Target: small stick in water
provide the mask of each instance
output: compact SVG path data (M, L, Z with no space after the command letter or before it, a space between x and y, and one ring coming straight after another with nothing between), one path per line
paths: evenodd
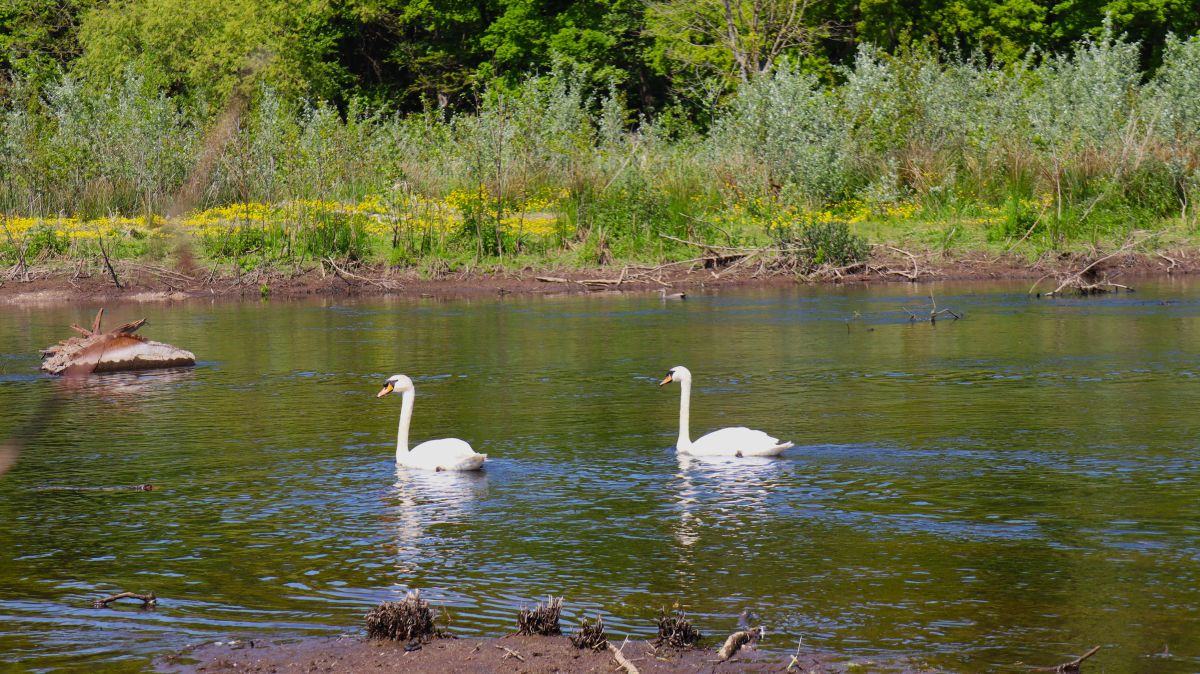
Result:
M156 605L156 596L152 592L144 595L130 592L122 592L100 599L96 599L93 603L93 608L107 608L109 603L126 598L140 599L143 603L143 607L152 607Z
M1097 653L1102 648L1099 645L1094 647L1079 657L1069 662L1050 667L1033 667L1030 671L1049 672L1054 672L1060 674L1078 674L1081 670L1081 666L1083 662Z
M153 491L157 489L152 483L134 485L105 487L101 486L44 486L31 488L36 491L95 491L99 492L132 491Z

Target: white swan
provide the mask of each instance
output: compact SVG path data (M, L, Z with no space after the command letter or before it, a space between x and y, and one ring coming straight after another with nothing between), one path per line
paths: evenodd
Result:
M670 369L665 377L659 384L659 387L677 380L681 386L680 427L676 447L678 453L696 456L775 456L792 447L793 442L782 442L764 432L743 427L724 428L702 436L694 442L690 440L689 427L689 412L692 375L686 367L677 366Z
M415 390L412 380L404 375L394 375L387 380L376 397L381 398L393 392L402 393L402 403L397 440L396 460L398 465L421 469L440 471L456 471L477 470L481 468L486 458L485 454L476 453L467 442L456 438L437 439L424 442L411 449L408 448L408 436L415 395Z

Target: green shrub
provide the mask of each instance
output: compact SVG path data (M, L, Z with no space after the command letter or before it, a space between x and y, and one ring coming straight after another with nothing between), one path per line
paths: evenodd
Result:
M315 258L331 258L358 261L366 259L370 251L370 242L364 227L360 219L344 214L321 211L314 222L302 227L298 233L298 240L302 251Z
M805 273L825 265L844 267L867 261L871 249L864 238L851 232L849 223L830 219L829 221L809 221L798 226L773 228L772 233L778 247L785 251L784 256L794 262Z

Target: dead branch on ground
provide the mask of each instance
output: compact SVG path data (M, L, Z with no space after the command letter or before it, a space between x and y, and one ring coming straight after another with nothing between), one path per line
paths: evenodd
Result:
M917 256L910 252L890 245L885 245L887 249L904 255L908 258L912 265L912 270L910 271L895 269L888 267L879 267L874 270L882 274L891 274L898 275L913 281L918 280L922 274L933 275L934 271L921 269Z
M627 674L640 674L637 668L623 653L623 649L628 640L627 636L619 648L610 643L607 646L617 664L624 668Z
M502 656L501 660L507 660L509 657L513 657L522 662L526 659L520 654L516 651L500 645L493 646L497 649L505 651L505 655Z
M104 246L103 235L99 235L97 239L98 244L103 257L104 262L114 284L117 289L121 289L122 287L115 270Z
M327 257L323 260L330 265L338 276L344 280L349 279L354 279L388 290L402 289L403 285L389 279L375 279L367 278L351 272L338 265L331 257Z
M1100 275L1097 270L1098 265L1110 259L1126 253L1151 235L1147 234L1139 238L1132 237L1116 251L1098 258L1077 271L1062 275L1056 275L1060 283L1053 291L1038 294L1039 297L1057 296L1067 290L1072 290L1081 295L1101 294L1121 290L1132 292L1130 287L1110 281L1107 274ZM1051 275L1047 275L1039 279L1030 289L1028 294L1033 294L1040 283Z

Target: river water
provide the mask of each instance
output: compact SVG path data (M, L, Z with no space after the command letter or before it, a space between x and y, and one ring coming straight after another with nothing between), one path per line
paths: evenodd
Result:
M474 301L394 300L216 303L109 307L111 323L147 316L146 335L196 351L194 371L100 376L78 383L36 374L36 350L66 335L70 322L89 323L94 306L0 307L0 437L34 428L16 465L0 479L0 668L145 670L153 657L195 643L237 637L294 637L359 633L365 611L414 587L443 609L454 633L499 635L513 630L517 609L551 593L565 595L566 626L585 614L603 613L611 635L651 635L658 608L678 603L706 634L729 632L747 607L770 628L766 648L828 650L861 657L909 658L954 671L1009 671L1015 663L1054 664L1102 643L1094 662L1109 672L1197 672L1200 659L1200 286L1158 281L1130 295L1056 300L1029 298L1026 285L953 284L722 292L667 304L650 295L565 296ZM797 443L780 459L680 462L673 451L680 389L655 385L668 368L682 363L693 371L692 433L743 424ZM374 398L385 377L410 374L418 387L412 438L460 436L491 457L482 474L398 473L393 460L399 397ZM156 592L158 609L91 608L90 600L120 590ZM902 306L919 312L931 289L964 320L911 323ZM150 492L77 490L142 483L158 487Z

